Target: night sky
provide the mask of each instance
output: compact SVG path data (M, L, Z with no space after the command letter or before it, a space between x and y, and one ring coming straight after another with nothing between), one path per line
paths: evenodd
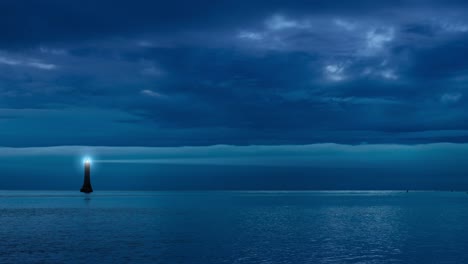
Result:
M41 1L3 0L0 4L0 149L0 189L42 189L78 188L82 179L81 162L84 155L100 161L93 164L102 171L93 178L104 189L208 189L213 188L232 189L255 188L263 189L410 188L468 188L468 167L462 158L468 150L468 59L468 3L464 1L332 1L193 1L45 0ZM134 177L122 176L122 164ZM118 180L108 183L110 175Z

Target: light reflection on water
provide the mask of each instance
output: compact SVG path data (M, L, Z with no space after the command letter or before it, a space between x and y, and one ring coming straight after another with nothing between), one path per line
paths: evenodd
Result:
M282 192L270 191L250 192L97 192L87 195L76 192L52 191L0 191L0 263L31 262L60 263L229 263L468 263L468 254L464 252L468 245L468 196L464 193L432 192Z

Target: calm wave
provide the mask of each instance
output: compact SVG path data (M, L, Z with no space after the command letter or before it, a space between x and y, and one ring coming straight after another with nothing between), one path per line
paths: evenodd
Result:
M96 192L90 195L65 191L0 191L0 263L241 263L468 263L468 202L468 194L460 192L278 192L273 191L253 192Z

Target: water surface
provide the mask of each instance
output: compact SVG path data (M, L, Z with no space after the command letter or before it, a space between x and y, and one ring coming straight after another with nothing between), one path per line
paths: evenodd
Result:
M461 192L358 192L354 191L326 192L288 192L266 191L216 192L110 192L101 191L88 195L73 191L0 191L0 263L198 263L202 264L217 263L468 263L468 198L468 194Z

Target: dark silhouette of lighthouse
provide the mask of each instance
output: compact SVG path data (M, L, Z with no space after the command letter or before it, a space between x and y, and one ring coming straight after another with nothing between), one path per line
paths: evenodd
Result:
M90 179L90 160L86 160L85 162L84 169L84 182L82 187L80 191L85 193L89 193L93 192Z

